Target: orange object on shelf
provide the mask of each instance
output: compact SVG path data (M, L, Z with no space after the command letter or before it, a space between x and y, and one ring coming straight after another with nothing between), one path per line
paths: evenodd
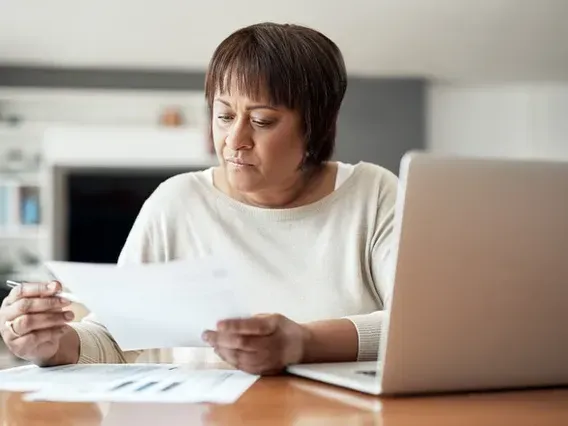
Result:
M160 124L164 126L173 127L178 127L184 125L184 118L182 113L180 109L176 107L168 107L163 112L160 117Z

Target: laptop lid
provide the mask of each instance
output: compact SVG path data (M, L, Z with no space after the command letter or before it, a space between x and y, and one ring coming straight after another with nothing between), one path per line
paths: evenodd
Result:
M399 203L397 207L396 235L399 240L394 291L390 307L390 320L380 354L382 392L387 394L479 390L568 384L568 258L568 163L474 158L455 158L415 152L406 155L401 164Z

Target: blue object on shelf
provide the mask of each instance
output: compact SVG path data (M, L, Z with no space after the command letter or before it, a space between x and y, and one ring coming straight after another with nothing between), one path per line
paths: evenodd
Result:
M39 203L37 195L33 194L29 194L23 199L22 214L22 220L23 224L28 225L32 225L39 224Z

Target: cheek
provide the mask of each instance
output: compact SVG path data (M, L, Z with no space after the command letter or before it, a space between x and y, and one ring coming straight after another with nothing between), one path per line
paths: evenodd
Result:
M212 136L213 140L217 145L217 142L221 141L222 142L225 138L225 130L219 126L219 125L214 122L212 124Z
M285 139L280 141L277 145L275 149L278 150L278 155L291 161L296 162L300 162L303 158L305 151L305 145L303 139L299 138L296 134L289 134Z
M223 147L224 147L227 133L226 130L213 123L211 133L212 140L213 142L213 146L218 156L222 155Z
M303 147L301 144L289 143L289 141L278 139L265 144L257 143L255 150L257 156L262 159L262 163L272 169L277 169L281 171L291 169L295 169L302 162L304 153Z

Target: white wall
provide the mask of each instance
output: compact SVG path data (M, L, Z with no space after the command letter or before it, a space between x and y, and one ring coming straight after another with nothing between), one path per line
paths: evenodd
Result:
M430 87L428 93L427 145L430 151L445 153L488 156L500 156L520 158L544 158L568 160L568 84L514 85L462 85L437 83Z
M513 79L565 79L568 74L568 57L566 53L568 0L352 0L334 5L328 0L291 0L276 2L253 0L237 3L231 0L201 1L177 0L148 0L142 6L139 0L103 0L84 2L72 0L29 1L0 0L0 62L49 66L102 68L204 70L217 44L239 27L262 21L295 22L315 27L330 36L342 49L350 73L371 76L427 76L465 81L509 81Z

